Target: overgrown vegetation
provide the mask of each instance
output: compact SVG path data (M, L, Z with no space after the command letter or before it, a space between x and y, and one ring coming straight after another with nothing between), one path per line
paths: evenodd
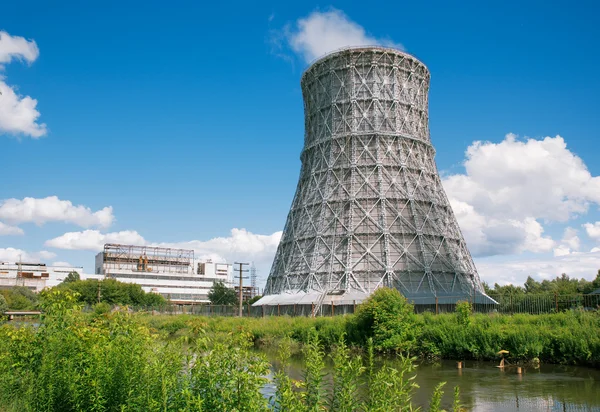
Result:
M349 345L364 349L372 338L374 350L378 352L391 352L431 359L456 359L497 360L497 352L503 349L509 351L508 360L524 362L534 360L549 363L584 365L600 367L600 314L596 311L572 310L554 314L538 315L521 314L515 315L485 314L472 314L471 305L467 302L459 303L456 313L435 315L431 313L415 315L411 306L395 291L381 289L359 308L356 315L311 318L301 317L234 318L228 317L208 318L190 315L168 316L146 316L141 319L151 327L169 332L172 336L195 336L190 325L200 323L209 336L223 336L242 327L252 334L256 346L276 346L282 338L290 337L296 346L308 344L313 328L323 346L329 348L335 347L343 335Z
M153 328L141 315L118 311L102 314L83 313L77 294L64 287L43 292L41 304L45 314L40 327L6 324L0 327L0 409L10 411L246 411L372 411L417 410L412 399L416 386L413 379L415 373L412 359L404 358L397 369L386 365L376 371L373 366L373 342L368 340L369 356L365 363L360 357L351 355L342 333L338 339L330 356L333 363L333 371L328 377L325 367L325 353L317 330L311 327L306 334L304 379L292 381L285 372L290 353L291 338L281 339L281 369L274 374L275 395L269 400L262 394L270 367L263 355L252 350L252 334L244 328L220 335L212 335L205 332L209 326L197 318L185 320L195 339L173 339ZM435 389L429 410L440 410L441 389Z
M158 307L166 305L166 301L161 295L154 293L147 293L137 284L120 282L114 279L106 279L98 281L94 279L80 280L74 277L68 278L55 288L66 289L76 293L78 302L87 305L92 306L100 302L110 305L121 305L144 306Z
M13 310L32 310L36 308L38 304L38 295L28 288L19 286L5 289L0 289L0 294L4 299L8 309Z

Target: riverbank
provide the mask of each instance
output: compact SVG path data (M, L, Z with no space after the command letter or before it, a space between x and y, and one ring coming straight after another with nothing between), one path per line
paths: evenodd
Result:
M483 360L497 360L499 350L508 350L507 360L518 362L540 361L546 363L590 366L600 368L600 316L599 312L569 311L563 313L540 315L519 314L515 315L481 314L469 315L467 322L461 322L456 314L444 314L436 315L427 313L415 316L415 322L409 326L414 333L407 337L408 342L399 342L408 354L427 359ZM317 318L293 317L240 318L222 317L206 317L191 315L147 315L140 315L140 320L150 327L173 337L178 336L197 337L195 330L202 330L212 336L223 336L231 332L243 330L251 334L255 347L275 348L283 337L290 337L298 348L307 342L313 328L326 347L334 346L343 334L349 345L363 350L365 341L358 331L356 315Z

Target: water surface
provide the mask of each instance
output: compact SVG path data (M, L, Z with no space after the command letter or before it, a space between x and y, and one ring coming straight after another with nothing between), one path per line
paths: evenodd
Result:
M416 381L420 387L413 398L415 404L427 409L430 398L435 386L442 381L447 382L442 406L451 411L453 390L456 385L460 386L462 404L470 411L480 412L487 411L600 411L600 370L582 367L553 365L541 365L537 368L524 366L522 375L517 374L516 367L496 368L497 363L465 361L462 369L458 369L456 362L443 360L435 363L422 363L418 365ZM300 379L302 375L302 359L294 359L291 366L290 374L293 379ZM265 395L273 395L275 387L270 383L265 390ZM266 357L277 367L273 354L268 353ZM393 359L386 362L394 363Z

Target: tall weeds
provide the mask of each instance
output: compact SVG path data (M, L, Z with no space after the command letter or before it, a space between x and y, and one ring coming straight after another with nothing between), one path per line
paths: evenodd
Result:
M413 410L412 395L417 386L414 382L414 366L411 359L403 358L399 369L386 366L376 371L373 364L373 349L365 365L360 357L352 355L344 339L340 337L327 356L316 329L309 330L304 351L305 366L303 380L295 381L289 377L287 369L290 356L291 339L284 339L280 350L281 368L274 374L275 394L270 401L263 394L271 368L264 356L254 351L252 334L242 329L228 334L212 335L205 333L206 324L192 321L190 326L196 335L193 340L149 327L139 316L124 312L83 314L75 295L67 290L53 290L43 298L45 316L40 327L4 325L0 328L0 410L9 411L193 411L252 412L272 410L296 412L339 411L396 411ZM333 363L332 373L326 367L326 359Z

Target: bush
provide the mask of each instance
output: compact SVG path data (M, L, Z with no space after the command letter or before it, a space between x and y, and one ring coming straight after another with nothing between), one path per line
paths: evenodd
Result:
M465 326L469 326L471 322L472 306L470 302L466 301L460 301L456 303L455 311L457 319L459 325Z
M414 312L414 308L398 290L387 288L379 288L369 298L358 307L350 335L356 341L364 345L367 339L372 337L375 349L379 351L394 351L408 354L415 346L418 331L417 318Z
M38 301L38 296L34 292L29 289L25 287L13 287L9 288L0 290L0 293L4 298L10 309L15 310L30 310L34 309L37 305Z
M0 294L0 314L1 314L5 312L9 309L8 304L6 300L3 295Z

